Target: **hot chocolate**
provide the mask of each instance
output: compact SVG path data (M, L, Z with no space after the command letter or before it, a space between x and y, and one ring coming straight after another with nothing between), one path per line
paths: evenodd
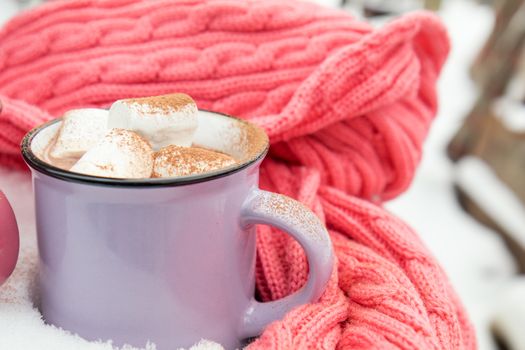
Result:
M95 109L80 109L68 112L64 116L60 127L40 155L41 159L56 167L73 172L102 177L125 178L173 177L194 175L208 172L235 165L237 161L234 156L217 151L193 145L194 135L198 126L197 107L192 98L185 94L171 94L160 96L116 101L109 110Z

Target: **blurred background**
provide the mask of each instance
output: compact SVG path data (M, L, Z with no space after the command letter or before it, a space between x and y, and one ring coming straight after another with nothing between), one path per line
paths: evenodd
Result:
M404 195L386 204L387 208L405 220L419 233L445 269L468 310L477 330L479 350L507 349L512 350L525 350L525 278L521 277L525 270L525 54L525 0L314 0L324 6L340 7L379 26L404 13L424 8L437 12L447 26L452 44L452 50L439 82L440 109L426 142L422 161L413 184ZM31 201L27 194L28 179L22 175L10 174L0 168L0 184L4 189L9 181L22 179L26 185L13 189L10 197L21 197L14 204L15 208ZM38 0L0 0L0 25L20 10L39 4Z

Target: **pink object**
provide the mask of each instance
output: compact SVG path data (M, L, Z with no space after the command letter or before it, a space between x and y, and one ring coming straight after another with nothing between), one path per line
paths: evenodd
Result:
M7 199L1 190L0 193L0 285L4 283L6 279L10 276L14 269L17 261L19 249L19 239L17 223L12 209Z
M275 0L245 1L198 1L76 0L53 2L14 18L0 33L0 98L5 106L0 118L0 163L19 165L19 141L30 128L73 107L108 106L114 99L182 91L196 98L200 108L216 110L250 119L265 128L273 142L270 156L261 167L261 187L294 197L313 209L329 228L339 264L320 303L301 306L267 328L264 334L250 346L256 348L333 348L475 349L474 331L445 274L418 237L408 226L381 208L380 203L403 192L409 186L421 155L421 146L437 108L435 83L450 47L444 28L435 16L425 13L413 13L376 30L344 13L300 2ZM308 269L303 252L298 244L282 234L267 235L267 227L259 228L257 286L262 300L276 299L295 291L306 281Z

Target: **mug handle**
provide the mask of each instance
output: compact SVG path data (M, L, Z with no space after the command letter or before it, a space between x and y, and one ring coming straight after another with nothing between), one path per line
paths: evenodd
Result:
M1 190L0 192L0 286L10 276L14 269L18 258L19 246L19 233L14 213L7 199Z
M240 333L241 338L247 338L260 335L266 326L273 321L283 318L286 313L296 306L315 301L321 296L331 275L334 263L333 248L327 230L315 214L302 204L286 196L254 188L243 205L241 212L241 224L243 228L248 228L255 224L261 224L270 225L282 230L297 240L305 251L309 266L309 277L306 283L301 289L290 295L278 300L269 302L258 302L253 298L246 310L243 318Z

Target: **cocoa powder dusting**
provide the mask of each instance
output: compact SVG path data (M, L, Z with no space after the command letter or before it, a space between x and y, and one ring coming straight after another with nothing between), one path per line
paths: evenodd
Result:
M195 145L191 147L183 147L172 145L163 148L154 154L152 178L194 175L221 169L227 167L252 161L264 152L269 143L268 137L262 128L243 120L237 119L229 129L220 132L225 135L218 135L229 142L227 149L231 149L235 158L227 154ZM194 101L189 95L181 93L176 93L159 96L121 100L127 104L132 105L136 108L148 111L171 113L175 111L180 111L186 113L186 107L190 111L197 108ZM145 159L152 154L150 143L140 135L132 131L123 129L111 129L105 137L107 139L115 139L119 146L127 148L134 153L143 154ZM67 170L79 159L62 159L58 160L49 158L49 150L56 140L56 134L44 152L44 159L50 163ZM109 170L108 165L104 165L102 170Z
M220 169L226 167L236 164L236 162L231 156L215 151L199 147L183 147L172 145L160 149L154 156L154 164L152 177L168 177L194 175Z
M114 171L114 166L110 164L106 164L108 165L94 165L98 168L105 171Z
M188 95L183 93L173 93L175 94L170 94L158 96L140 98L128 99L123 100L129 104L137 104L141 106L146 106L153 109L158 110L165 112L177 111L188 105L192 104L195 105L195 101Z
M118 142L120 146L124 147L124 146L133 151L139 153L146 153L150 151L151 147L150 143L143 137L137 133L129 130L124 129L114 128L109 133L105 138L112 139L118 136Z
M320 242L328 240L328 234L324 226L317 216L301 203L283 195L279 194L261 191L251 204L252 210L269 217L273 217L293 227L299 228L310 240Z
M245 162L257 157L264 149L269 142L268 137L264 131L259 127L254 124L250 124L244 120L240 120L238 127L240 131L240 137L235 146L233 147L243 149L244 156L241 162Z

